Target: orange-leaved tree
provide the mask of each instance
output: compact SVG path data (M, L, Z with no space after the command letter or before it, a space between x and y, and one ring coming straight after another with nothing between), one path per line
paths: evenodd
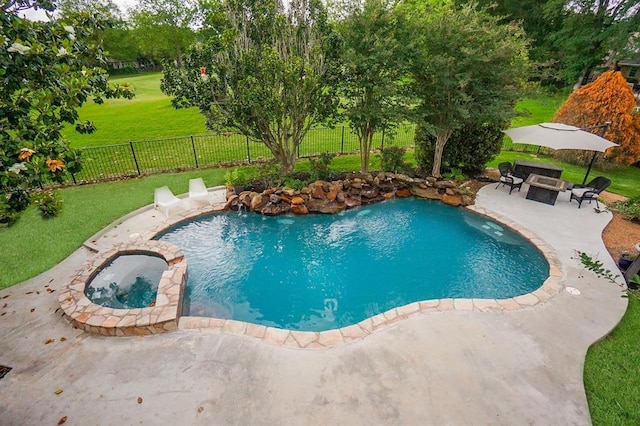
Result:
M573 92L557 112L553 121L567 124L583 128L600 125L606 122L611 123L604 137L620 146L608 150L601 158L607 163L621 165L627 165L640 161L640 115L632 113L636 105L633 91L619 71L609 71L604 73L593 82L580 88ZM579 162L587 162L591 157L591 152L580 151L569 153L558 153L564 159L573 159ZM602 129L589 129L593 134L602 135Z

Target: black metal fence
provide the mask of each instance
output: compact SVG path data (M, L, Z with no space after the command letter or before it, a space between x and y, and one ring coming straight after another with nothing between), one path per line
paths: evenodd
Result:
M83 148L82 153L83 168L81 172L69 176L69 182L77 183L110 180L127 177L235 163L248 163L272 159L272 154L264 144L241 135L235 134L220 135L208 134L156 140L134 141L123 144ZM324 152L342 154L359 152L359 144L357 136L346 125L333 128L314 128L307 133L298 150L298 158L314 156ZM381 131L374 136L373 147L382 147L386 144L403 147L414 146L415 125L404 125L397 128L392 136Z

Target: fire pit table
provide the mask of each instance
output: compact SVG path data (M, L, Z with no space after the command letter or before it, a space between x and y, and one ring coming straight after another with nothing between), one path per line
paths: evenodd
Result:
M551 205L555 204L559 192L565 192L569 183L560 179L536 174L530 174L525 182L530 185L526 197L526 199L537 201Z

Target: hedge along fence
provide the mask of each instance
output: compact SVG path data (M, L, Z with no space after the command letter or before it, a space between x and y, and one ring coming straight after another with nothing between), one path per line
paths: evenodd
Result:
M127 177L235 163L251 163L257 161L265 161L273 158L272 154L264 144L237 134L209 134L156 140L134 141L123 144L83 148L81 156L83 165L81 172L69 176L68 181L74 183L110 180ZM298 150L298 158L316 156L323 152L328 152L338 154L357 153L360 149L357 136L346 125L333 128L312 128L306 135ZM384 147L385 143L403 147L414 146L415 125L404 125L398 127L392 135L379 132L374 135L373 147Z

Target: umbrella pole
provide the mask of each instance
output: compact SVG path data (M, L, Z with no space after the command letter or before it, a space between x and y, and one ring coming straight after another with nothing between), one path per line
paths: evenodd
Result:
M586 173L584 179L582 183L584 185L586 181L591 169L597 154L597 150L596 152L595 150L591 160ZM602 132L601 137L604 138L604 137L607 132L608 128L611 124L612 123L608 121L601 125L595 126L592 128L596 128L600 127L602 128Z
M583 180L582 185L584 185L590 172L595 159L597 154L597 151L594 151L594 153L590 162L587 170Z

